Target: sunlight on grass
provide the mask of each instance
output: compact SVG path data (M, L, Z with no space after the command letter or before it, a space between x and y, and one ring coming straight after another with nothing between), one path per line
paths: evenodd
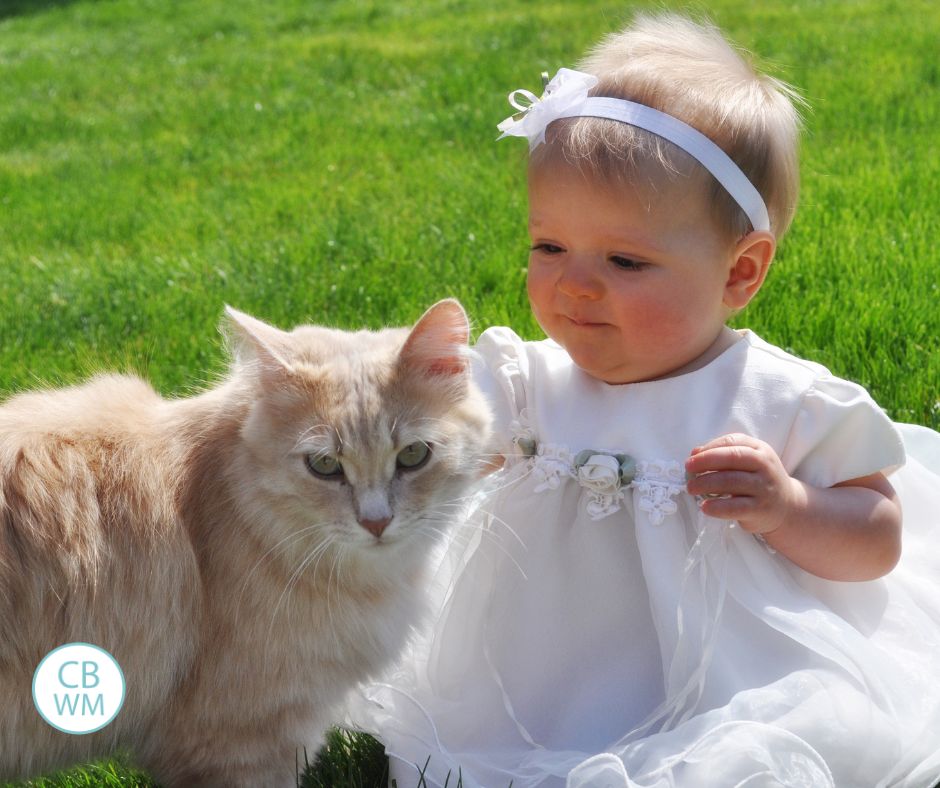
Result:
M71 769L49 777L34 779L15 784L19 788L157 788L155 784L144 774L127 767L121 759L109 761ZM10 788L14 783L7 783L4 788Z

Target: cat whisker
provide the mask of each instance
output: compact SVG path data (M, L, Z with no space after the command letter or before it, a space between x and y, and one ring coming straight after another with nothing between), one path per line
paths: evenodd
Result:
M455 529L449 529L453 534L453 540L464 548L473 534L478 533L504 554L518 569L525 576L524 571L500 538L500 534L480 522L471 519L457 525ZM491 521L498 522L504 530L513 536L520 546L524 547L524 543L512 527L503 520L488 512L483 512ZM430 523L441 522L452 523L451 519L426 517L420 522L419 531L426 521ZM430 529L440 532L439 527L428 525Z
M426 527L444 535L445 539L449 534L453 542L464 547L468 544L472 535L479 534L481 538L491 543L509 557L509 552L498 535L481 524L469 522L461 524L455 528L448 528L444 529L440 526L430 524L436 522L450 522L445 520L438 521L430 520Z
M520 546L525 548L525 542L508 522L502 518L497 516L493 512L480 509L490 522L499 526L502 531L509 533ZM494 528L481 525L482 528L489 533L496 535Z
M321 527L319 524L314 524L288 535L276 543L261 556L254 563L242 582L240 590L235 605L236 617L240 609L242 600L252 578L265 560L280 548L287 549L289 543L297 541L301 539L308 534Z
M320 454L328 454L336 451L336 436L332 426L325 424L316 424L303 431L298 437L290 451L284 453L285 458L303 451L308 453L313 452Z
M333 534L330 534L325 542L312 552L305 560L300 568L300 572L306 571L307 567L315 560L312 571L315 576L320 573L320 564L324 557L330 552L330 548L337 547L334 551L334 560L337 552L341 550L342 544ZM332 614L329 601L330 586L328 578L326 591L327 595L327 610L330 620L330 626L333 627ZM299 580L300 575L298 572L297 579L294 584Z
M519 573L521 577L526 578L527 574L516 558L512 554L499 537L493 530L480 523L469 521L458 526L452 537L458 553L463 554L473 536L479 534L481 539L485 540L502 554L506 559L510 561ZM436 538L440 531L438 527L431 525L424 526L423 522L416 532L419 535L426 535L430 538ZM513 530L503 522L509 532L519 539Z
M505 454L498 452L490 452L486 453L479 453L474 455L473 459L481 460L485 460L489 462L496 460L505 460L506 458Z
M465 517L461 518L461 525L470 524L476 527L484 528L484 526L474 523L474 509L494 521L498 520L500 525L507 531L522 545L523 543L521 539L508 523L481 506L473 507L468 507L468 503L482 498L479 492L474 494L455 498L443 502L428 510L428 513L439 512L443 515L445 508L456 510L462 508L468 509ZM482 500L509 486L513 482L508 482L507 484L483 494Z
M319 561L335 542L335 537L328 536L328 538L302 559L292 573L280 595L273 612L269 628L268 639L270 640L274 625L280 608L286 597L286 608L289 612L290 595L306 568L315 560Z
M333 616L333 608L331 592L332 592L332 581L342 554L342 544L340 548L335 552L327 582L326 606L331 630L336 631ZM339 593L339 579L337 576L337 593Z
M425 417L409 416L409 423L422 426L422 431L426 430L426 436L430 441L434 442L439 440L450 434L452 430L452 423L446 419L435 417L423 416ZM433 425L441 424L448 429L433 429ZM431 424L431 427L426 426Z
M409 422L416 424L449 424L448 420L440 417L426 416L418 416L409 413Z
M348 442L343 434L338 427L333 427L338 444L338 450L341 454L349 446L349 442Z
M328 424L322 423L310 426L299 435L295 446L301 443L309 437L318 437L324 433L328 435L332 433L332 427Z
M491 474L487 482L483 487L485 495L489 496L502 491L524 480L533 472L528 468L525 472L517 476L508 477L507 473L501 470Z

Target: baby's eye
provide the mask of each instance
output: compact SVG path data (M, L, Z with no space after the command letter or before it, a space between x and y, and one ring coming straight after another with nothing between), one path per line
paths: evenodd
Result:
M308 469L313 475L319 478L339 481L343 479L344 473L342 465L337 457L323 454L319 455L309 454L305 456L305 462Z
M541 252L545 254L557 254L563 251L562 247L549 243L539 243L531 246L531 251L536 252Z
M645 263L622 256L615 255L610 258L614 265L621 269L638 271L646 267L646 263Z

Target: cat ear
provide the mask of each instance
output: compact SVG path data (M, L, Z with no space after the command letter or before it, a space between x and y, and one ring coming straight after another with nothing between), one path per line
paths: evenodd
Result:
M262 374L280 377L293 374L293 369L285 358L283 348L286 343L287 333L226 305L225 310L228 325L223 327L223 331L229 338L235 358L241 364L260 364Z
M468 369L467 347L470 333L469 320L461 304L454 299L447 299L437 303L428 309L413 328L400 353L399 360L401 364L422 374L448 376L463 375Z

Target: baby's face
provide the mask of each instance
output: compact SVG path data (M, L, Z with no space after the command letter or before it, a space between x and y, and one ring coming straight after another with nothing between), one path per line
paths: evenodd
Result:
M536 318L546 334L566 349L576 364L591 376L610 383L638 382L676 374L692 368L717 342L730 311L724 302L726 282L733 264L734 242L716 228L700 189L668 183L657 192L651 188L611 187L586 177L566 165L531 167L529 181L531 251L527 281L529 298Z

